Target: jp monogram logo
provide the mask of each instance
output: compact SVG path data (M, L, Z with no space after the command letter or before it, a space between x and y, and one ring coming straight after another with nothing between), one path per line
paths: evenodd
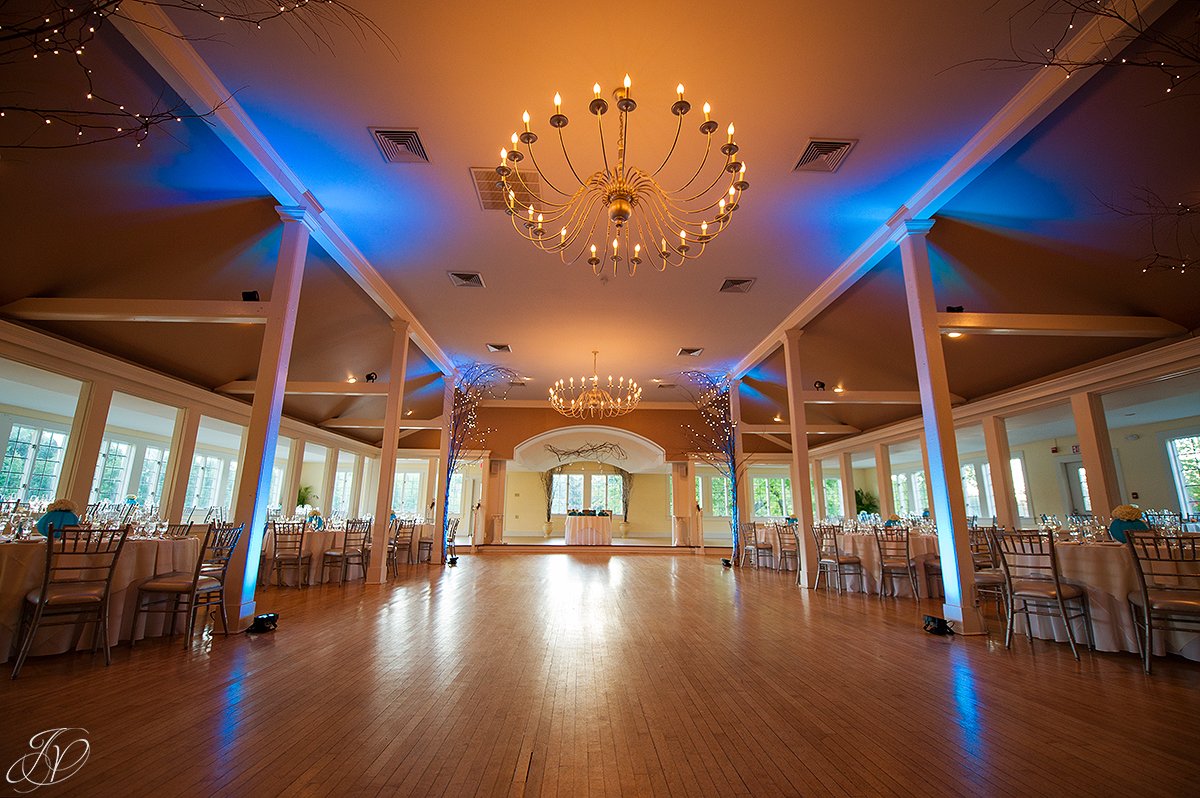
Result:
M39 732L30 738L29 745L32 751L11 764L6 774L6 782L15 786L18 793L29 793L38 788L63 782L79 771L85 765L90 753L90 743L87 738L87 730L80 728L57 728Z

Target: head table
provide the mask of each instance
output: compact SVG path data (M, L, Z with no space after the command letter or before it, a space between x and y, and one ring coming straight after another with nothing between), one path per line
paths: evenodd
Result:
M175 571L193 572L200 553L201 540L190 537L182 539L127 539L114 569L111 587L109 613L109 642L114 645L120 641L162 635L169 624L168 613L143 614L144 627L136 631L131 628L139 583L155 575ZM32 541L0 543L0 662L7 661L16 642L23 603L28 592L41 589L47 546L43 538ZM91 648L91 624L86 624L82 630L70 625L46 627L38 632L31 650L32 655L62 653L70 649L77 631L81 631L77 648L84 650ZM183 615L176 629L183 629L186 622Z
M612 545L612 517L608 515L568 515L565 520L565 542L569 545Z

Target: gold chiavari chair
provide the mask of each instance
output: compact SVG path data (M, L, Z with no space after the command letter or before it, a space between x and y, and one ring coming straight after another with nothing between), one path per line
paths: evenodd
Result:
M740 537L741 555L740 564L744 566L748 557L752 558L753 567L759 567L761 557L765 555L769 559L773 559L774 554L771 546L765 540L760 542L758 524L754 522L745 522L740 525Z
M297 587L303 587L308 584L311 555L304 552L304 544L307 528L306 521L275 521L268 524L269 531L272 536L273 546L271 569L275 574L277 585L284 585L284 571L291 566L296 569Z
M1127 595L1146 674L1150 674L1154 631L1196 631L1200 626L1200 534L1166 535L1158 530L1126 530L1126 542L1136 566L1139 588Z
M884 527L876 525L874 532L880 563L879 586L879 595L884 596L885 581L890 580L892 595L897 595L896 586L897 577L903 575L908 577L915 597L920 598L915 564L911 556L908 528L901 526Z
M106 666L111 664L109 645L108 615L112 577L130 528L125 526L118 529L102 530L68 527L58 530L50 527L46 540L46 554L42 586L28 592L24 600L17 638L21 641L12 674L13 679L17 678L32 646L33 637L41 626L75 624L82 630L82 624L89 621L94 624L92 652L103 645Z
M367 563L367 545L371 530L371 520L347 520L345 524L343 545L341 549L335 549L324 552L322 564L323 577L328 567L340 568L339 582L345 582L349 566L358 565L365 579Z
M1088 638L1089 648L1094 648L1093 634L1086 590L1080 586L1062 582L1053 533L1041 531L997 531L992 535L997 547L1006 581L1006 608L1007 618L1005 642L1006 648L1010 647L1016 615L1024 614L1026 622L1027 637L1032 640L1031 615L1061 618L1065 625L1068 638L1074 658L1079 660L1072 620L1083 618Z
M192 536L194 524L190 522L183 524L168 524L167 528L162 536L167 539L178 540Z
M797 572L799 571L799 542L797 530L799 523L775 523L774 527L779 549L777 568L781 570L786 570L786 566L789 559L793 561Z
M856 575L861 576L863 572L861 560L858 556L841 552L838 537L842 527L838 524L818 523L813 525L811 532L818 550L818 573L814 588L819 587L822 576L826 576L827 581L832 576L838 593L843 592L843 580L845 576Z
M390 522L387 558L387 568L390 575L395 576L398 571L399 559L402 551L405 564L409 564L413 561L411 547L413 538L416 533L417 524L415 520L395 518Z

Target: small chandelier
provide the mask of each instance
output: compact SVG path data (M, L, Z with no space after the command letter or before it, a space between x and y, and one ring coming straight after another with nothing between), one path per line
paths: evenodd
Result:
M610 161L610 148L606 143L602 121L610 108L596 83L588 110L597 120L603 166L582 178L568 152L562 132L570 120L561 112L562 98L556 93L549 125L556 130L565 163L571 176L569 185L561 189L540 168L533 148L539 136L531 130L529 112L523 113L523 132L511 135L511 149L501 149L498 172L514 230L541 250L558 254L563 263L574 263L584 257L596 275L601 275L610 261L615 274L624 264L630 276L647 259L660 271L699 257L709 243L727 227L747 187L745 162L738 160L733 123L727 127L727 140L718 147L723 158L711 158L718 124L712 117L709 103L703 105L704 122L698 126L707 143L700 165L683 173L691 177L676 188L668 188L656 179L671 160L680 139L684 117L692 110L681 85L676 87L677 99L669 108L678 119L674 138L665 157L653 172L626 164L629 115L638 107L631 94L631 78L626 75L622 86L613 92L618 113L614 159ZM518 166L528 156L540 183L530 187ZM539 185L549 190L539 194Z
M559 379L549 390L549 401L556 410L565 416L576 418L603 418L621 416L634 410L640 401L641 389L634 380L620 377L615 381L610 374L607 380L607 390L601 386L596 369L598 350L593 350L593 375L589 378L582 375L577 385L572 377L567 380Z

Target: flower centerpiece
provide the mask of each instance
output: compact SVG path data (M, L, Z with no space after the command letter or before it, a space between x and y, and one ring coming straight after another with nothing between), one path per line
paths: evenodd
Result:
M320 531L324 526L324 520L319 509L313 508L308 515L308 524L315 530Z
M901 520L898 514L892 513L884 524L885 527L891 527L899 525Z
M78 510L75 504L70 499L57 499L48 506L45 512L34 525L37 531L44 536L49 536L51 527L58 531L67 526L74 526L79 523ZM54 536L59 537L58 532Z
M1111 514L1113 519L1110 524L1109 531L1110 535L1113 539L1123 543L1126 542L1126 532L1132 530L1145 530L1149 528L1142 518L1142 512L1137 505L1123 504L1113 508Z
M136 506L138 504L138 500L136 495L131 494L126 496L124 501L126 505Z

